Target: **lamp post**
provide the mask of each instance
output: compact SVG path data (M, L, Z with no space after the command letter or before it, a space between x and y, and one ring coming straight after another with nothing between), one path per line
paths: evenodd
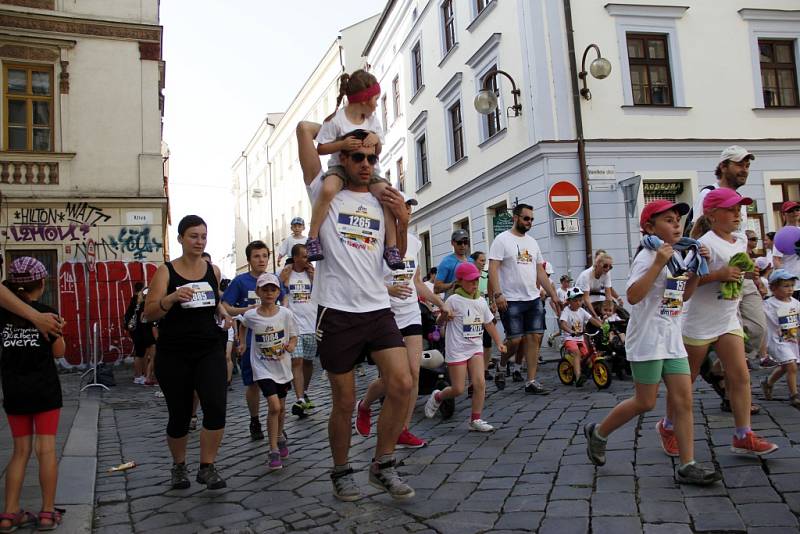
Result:
M583 87L580 91L580 95L587 100L591 100L592 96L587 84L587 79L588 75L585 64L587 55L590 49L594 49L597 56L590 64L589 71L593 77L600 80L609 76L612 68L611 64L606 58L602 57L599 47L593 43L586 47L582 57L582 70L578 75L578 79L582 80Z
M486 115L490 114L496 110L498 105L498 100L497 95L491 84L492 80L496 80L497 75L503 75L509 80L512 86L511 94L513 95L514 104L507 109L507 116L520 116L522 112L522 106L519 101L520 91L516 86L514 79L507 73L501 70L493 70L486 74L482 82L482 90L478 92L474 100L474 107L480 113Z

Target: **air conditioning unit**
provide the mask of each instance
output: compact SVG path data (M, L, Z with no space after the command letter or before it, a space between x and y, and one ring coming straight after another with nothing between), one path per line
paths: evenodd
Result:
M252 198L262 198L264 195L263 189L257 187L252 189L251 194Z

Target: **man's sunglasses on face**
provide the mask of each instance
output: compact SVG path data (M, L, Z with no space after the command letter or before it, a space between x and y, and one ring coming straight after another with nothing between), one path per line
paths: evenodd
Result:
M517 216L524 222L530 222L534 220L535 219L531 216Z
M364 161L365 158L370 165L375 165L378 161L378 156L374 154L367 155L363 153L359 152L353 152L348 155L352 161L356 163L360 163Z
M464 246L468 246L470 243L471 242L467 239L463 239L465 240L456 241L456 244L459 245Z

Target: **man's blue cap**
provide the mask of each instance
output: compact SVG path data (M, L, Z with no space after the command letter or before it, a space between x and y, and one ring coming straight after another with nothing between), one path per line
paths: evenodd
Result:
M769 283L771 284L783 280L797 280L798 276L795 275L784 269L775 269L771 274L769 278Z

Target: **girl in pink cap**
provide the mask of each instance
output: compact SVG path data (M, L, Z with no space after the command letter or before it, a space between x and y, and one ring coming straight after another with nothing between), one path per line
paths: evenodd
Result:
M0 514L0 532L11 532L17 528L38 520L39 530L53 530L61 521L61 510L54 507L57 479L57 464L55 440L62 403L61 387L54 359L65 355L65 344L62 337L50 339L41 333L33 323L0 307L0 334L3 350L0 359L0 371L2 375L3 405L7 415L14 445L13 453L6 470L6 488L4 513ZM57 313L53 309L37 301L44 294L47 271L41 262L31 257L19 257L10 264L8 279L3 282L21 301L41 313ZM39 478L42 495L42 508L37 517L20 509L20 497L27 465L32 449L35 449L40 471Z
M480 418L485 398L485 382L482 340L484 329L488 332L502 353L506 353L506 348L493 321L493 315L486 300L480 297L478 283L481 273L473 263L465 262L458 265L455 271L456 281L455 292L446 301L452 312L452 318L446 327L446 350L445 358L451 385L442 390L434 390L425 405L425 414L429 419L434 417L442 402L460 396L465 390L468 371L473 388L470 430L481 432L489 432L495 429L490 424Z
M690 365L692 383L696 378L712 343L724 369L726 391L729 396L735 423L735 431L732 441L731 449L734 453L761 456L775 451L779 446L756 435L751 428L751 397L750 378L745 359L744 333L738 311L741 292L721 291L723 282L739 282L748 274L739 267L731 265L731 259L740 252L746 256L746 239L743 233L738 232L741 222L741 206L752 204L752 199L740 196L735 190L722 187L709 192L703 202L703 215L712 229L697 240L709 250L709 275L701 277L698 288L682 321L683 341L687 351ZM670 442L668 433L661 432L662 443ZM667 411L667 420L673 418L668 404Z

